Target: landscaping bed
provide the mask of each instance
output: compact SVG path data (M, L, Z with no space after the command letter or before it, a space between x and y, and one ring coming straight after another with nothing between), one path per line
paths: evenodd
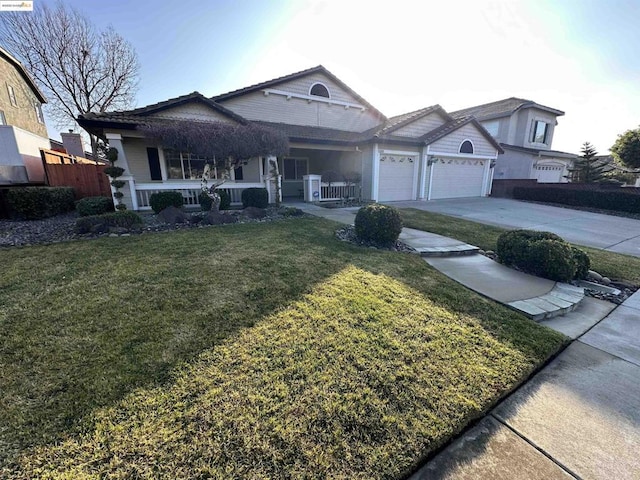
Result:
M562 347L567 338L471 292L435 271L417 256L357 247L336 239L334 222L315 218L302 218L290 221L231 225L217 229L192 229L160 234L0 250L3 272L0 281L0 369L0 478L401 478L487 410Z

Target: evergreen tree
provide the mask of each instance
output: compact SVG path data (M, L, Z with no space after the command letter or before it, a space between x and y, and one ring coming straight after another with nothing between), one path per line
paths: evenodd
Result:
M598 152L595 149L589 142L585 142L581 150L582 156L576 159L573 167L569 169L570 174L569 178L572 183L597 183L606 180L606 163L596 157Z

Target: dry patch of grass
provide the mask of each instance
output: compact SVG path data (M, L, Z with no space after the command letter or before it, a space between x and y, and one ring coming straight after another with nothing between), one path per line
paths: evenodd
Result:
M565 338L469 291L435 271L417 256L361 249L335 240L335 223L320 219L301 219L269 224L243 225L0 251L3 270L0 280L0 460L0 478L238 478L396 478L479 415L560 347Z

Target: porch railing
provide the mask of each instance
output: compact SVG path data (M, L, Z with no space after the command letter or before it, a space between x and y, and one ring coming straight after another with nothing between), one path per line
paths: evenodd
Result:
M185 206L195 206L199 205L199 196L201 189L199 185L187 184L172 184L168 183L164 184L153 183L147 184L135 183L138 210L151 210L150 198L153 193L164 191L176 191L181 193L183 197ZM242 191L248 188L264 188L264 183L226 183L217 190L224 190L229 194L232 205L238 205L242 203L241 197Z
M319 201L332 201L358 198L358 185L353 183L337 182L326 183L322 182L320 185L320 196Z

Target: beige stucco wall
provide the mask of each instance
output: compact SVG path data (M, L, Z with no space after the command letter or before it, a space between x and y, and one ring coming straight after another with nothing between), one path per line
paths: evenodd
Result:
M28 84L12 64L0 55L0 108L4 113L8 125L13 125L42 137L48 138L47 130L45 124L38 121L34 106L34 102L40 103ZM13 106L10 101L8 87L9 85L13 87L16 96L17 106Z

